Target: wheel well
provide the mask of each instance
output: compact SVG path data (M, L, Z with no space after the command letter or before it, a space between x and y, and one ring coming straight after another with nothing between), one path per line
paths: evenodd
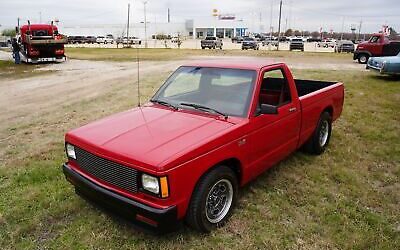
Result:
M216 164L217 167L219 165L223 165L227 166L232 169L235 174L237 177L239 183L241 183L242 174L241 167L241 162L236 158L230 158Z
M333 116L333 109L330 105L329 107L326 107L323 111L322 113L327 112L329 113L332 118Z

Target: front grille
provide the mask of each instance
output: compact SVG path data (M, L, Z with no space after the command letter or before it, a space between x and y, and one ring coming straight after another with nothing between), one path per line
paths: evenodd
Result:
M122 189L133 193L137 192L138 175L138 171L134 169L100 157L86 151L81 148L75 147L75 151L78 165L82 170L98 179Z

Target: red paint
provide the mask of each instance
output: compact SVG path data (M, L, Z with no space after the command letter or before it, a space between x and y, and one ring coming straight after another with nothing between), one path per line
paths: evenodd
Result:
M162 176L168 176L170 196L165 199L157 198L141 193L128 193L83 173L74 161L67 163L74 169L98 184L135 200L157 208L163 208L174 205L178 207L178 218L184 218L194 188L200 177L211 168L222 161L229 159L236 159L240 164L240 185L245 184L299 148L311 135L315 128L321 113L328 108L332 110L333 121L341 115L344 98L344 88L342 83L337 83L299 98L291 72L285 64L281 63L262 62L244 63L213 63L209 62L186 66L197 66L251 69L256 70L258 75L252 98L252 104L246 117L229 117L226 121L213 114L208 114L195 111L181 110L176 111L159 105L150 103L140 108L135 108L100 120L71 131L66 134L66 141L100 156L153 175ZM292 102L279 108L278 115L264 115L254 116L264 71L280 67L284 72L290 87ZM288 111L296 107L295 113Z
M379 57L380 56L386 56L395 55L399 52L400 46L400 41L390 41L389 38L382 33L376 33L378 34L373 34L369 40L361 43L357 46L355 53L360 53L365 52L369 54L369 56Z

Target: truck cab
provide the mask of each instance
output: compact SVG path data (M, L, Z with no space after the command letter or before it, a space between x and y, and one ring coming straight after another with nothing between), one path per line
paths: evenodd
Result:
M358 44L358 45L354 53L353 60L358 60L358 62L365 65L370 57L393 56L397 55L400 51L400 41L391 41L385 34L381 33L377 33L372 35L369 40Z
M20 28L19 33L17 36L17 40L20 47L20 52L21 60L27 63L50 62L59 62L65 60L64 49L64 44L68 43L68 38L58 32L58 28L52 24L30 24L28 21L28 25L24 25Z

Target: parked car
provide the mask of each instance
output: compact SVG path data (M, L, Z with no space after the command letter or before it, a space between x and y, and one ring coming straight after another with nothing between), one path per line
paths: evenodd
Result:
M353 56L353 60L358 60L358 62L364 64L368 62L369 57L393 56L397 55L400 51L400 41L390 41L388 37L381 33L371 35L371 38L366 42L362 42L358 44Z
M215 49L217 48L222 49L223 45L223 44L222 40L216 37L212 36L207 36L205 39L201 40L201 45L202 49L208 48L211 49Z
M82 36L69 36L68 39L68 43L73 44L81 44L86 43L86 37Z
M277 39L272 37L273 38L267 37L262 41L262 45L265 46L267 46L271 44L273 46L277 46L278 44Z
M147 104L100 120L68 132L65 137L65 146L68 160L62 167L67 180L74 186L77 193L113 210L142 225L167 231L172 230L183 220L198 231L207 232L224 225L232 213L238 198L238 189L301 147L313 154L323 154L329 143L332 131L332 124L341 114L344 101L344 88L343 83L294 79L287 65L283 63L259 61L236 62L211 60L207 62L192 62L178 68L166 81Z
M299 50L304 51L304 42L302 38L293 38L290 42L290 51L295 50Z
M242 43L242 50L246 50L250 49L259 50L259 45L258 41L254 38L249 37L245 37Z
M117 38L116 42L117 44L121 43L125 45L129 44L131 45L135 44L139 45L141 44L141 40L139 38L132 36L131 38L130 36L128 40L128 37L121 37Z
M96 40L97 43L100 44L112 44L114 43L114 39L113 35L109 34L110 35L102 36L98 36Z
M243 39L244 38L240 36L236 36L231 39L232 43L242 43Z
M307 38L307 42L321 42L322 41L321 38L311 37L309 38Z
M86 39L86 43L88 43L93 44L97 42L97 38L94 36L87 36Z
M335 47L335 52L339 53L344 52L350 53L354 52L355 47L353 42L349 40L341 40L339 41L338 41Z
M367 64L366 68L375 70L382 74L395 75L400 75L400 51L396 56L380 57L370 57Z
M326 40L322 40L322 41L317 43L317 47L329 48L333 48L337 45L336 44L335 40L329 39L324 39Z

